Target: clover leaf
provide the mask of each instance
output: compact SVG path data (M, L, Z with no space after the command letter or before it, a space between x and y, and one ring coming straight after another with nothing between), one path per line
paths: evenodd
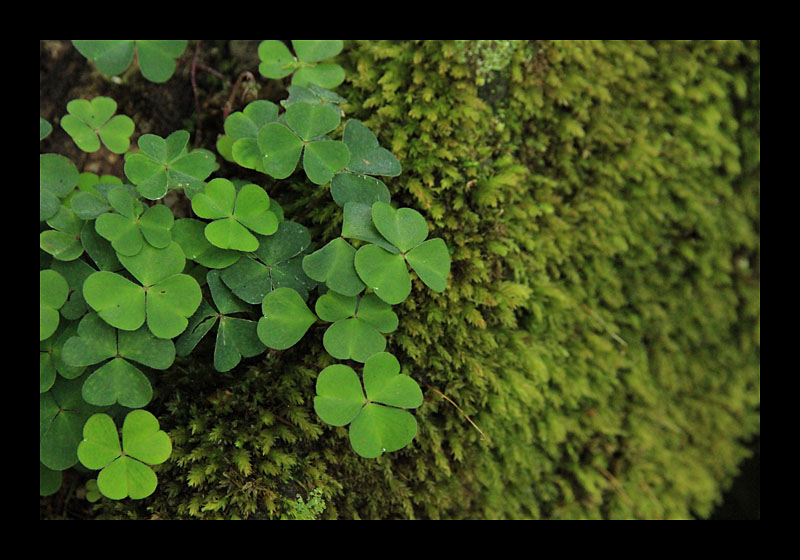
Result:
M305 86L313 84L328 89L332 89L343 83L345 75L344 71L338 64L330 63L318 63L340 53L344 43L340 40L292 40L292 45L298 58L295 58L284 43L278 40L266 40L259 45L258 52L261 63L258 68L262 75L268 78L279 79L294 73L292 80L292 85Z
M86 279L83 286L83 292L86 302L105 321L118 329L131 331L136 330L146 322L151 332L158 338L172 338L180 334L187 326L189 317L197 310L202 299L200 287L196 280L187 274L182 274L185 262L183 252L177 242L172 242L165 248L159 249L146 244L136 256L119 255L120 262L141 284L137 284L118 274L107 271L95 272Z
M265 295L262 304L262 310L263 316L258 320L257 331L258 337L267 347L278 350L284 350L296 344L305 334L312 324L316 323L316 317L306 305L299 293L290 288L278 288Z
M127 151L130 145L130 138L134 131L134 123L130 118L124 115L113 116L117 108L117 103L112 98L100 96L89 101L84 99L71 100L67 105L68 114L61 118L61 126L72 138L80 149L85 152L95 152L99 150L101 141L112 153L121 154Z
M261 304L266 294L280 287L290 288L298 292L303 300L308 300L309 292L317 283L306 275L302 267L302 260L311 242L309 230L300 224L290 221L284 221L279 224L277 231L271 236L256 235L260 243L257 250L243 257L231 266L223 270L221 276L224 283L241 299L251 304Z
M330 355L338 359L350 359L363 363L371 356L384 350L386 346L386 341L382 333L394 332L398 325L398 319L391 307L373 294L367 294L357 297L349 297L330 291L317 298L315 310L320 319L333 323L323 334L323 345Z
M202 149L188 150L189 133L183 129L172 133L165 139L153 134L144 134L138 140L140 152L129 156L125 161L124 173L146 199L157 200L166 195L168 189L183 189L190 198L202 188L203 182L219 167L212 152Z
M343 141L349 150L351 158L346 168L350 172L368 175L397 176L403 171L400 163L390 151L381 147L374 133L360 121L350 118L345 124L343 135Z
M302 263L303 269L310 278L319 282L324 282L329 289L347 296L354 296L365 290L365 285L357 275L354 264L354 259L356 251L343 237L337 237L320 249L304 257Z
M176 221L172 229L172 237L181 247L186 258L191 260L207 268L218 269L226 268L238 261L242 254L238 251L222 249L211 244L207 239L204 232L207 224L199 220L188 218L184 218Z
M55 214L47 219L46 223L53 229L42 231L40 235L40 248L54 257L58 260L65 261L75 260L83 254L84 248L82 243L81 234L84 223L65 203L60 205Z
M329 104L294 103L287 108L284 114L284 124L279 122L269 123L263 126L258 132L258 142L264 169L269 175L279 179L286 178L294 172L302 154L303 167L308 178L315 184L325 184L333 178L334 174L342 169L349 163L350 155L347 146L342 142L332 140L325 135L335 129L340 123L341 118L338 111Z
M129 361L133 361L155 369L163 370L172 365L175 355L175 348L171 340L156 339L145 326L133 331L120 331L110 326L95 313L88 313L79 323L76 335L65 342L62 351L62 358L66 364L77 367L103 363L87 377L82 388L82 394L85 401L94 405L103 406L117 403L130 408L140 408L149 403L152 397L152 387L146 376Z
M166 462L172 451L172 446L169 436L160 428L158 420L150 412L143 410L132 410L125 418L122 429L122 447L116 426L112 418L104 413L93 414L86 422L83 428L83 438L77 448L77 454L80 461L87 468L100 471L97 480L97 487L102 494L111 499L117 500L129 497L133 499L141 499L153 494L157 485L157 477L149 466Z
M49 269L40 271L40 341L47 339L57 330L60 320L60 314L58 310L66 303L69 292L69 286L66 279L60 274L54 270Z
M236 313L249 311L250 307L235 296L220 278L220 270L208 271L206 278L216 310L204 300L196 313L190 320L187 328L176 341L176 350L178 355L185 356L190 353L215 324L219 324L216 339L214 355L214 367L221 372L228 371L240 363L242 357L253 357L263 352L266 348L257 336L257 322L230 315Z
M344 207L346 203L351 202L369 206L378 201L388 203L392 200L387 187L382 181L366 175L361 175L350 173L336 173L331 181L330 189L333 200L339 207Z
M162 83L168 80L174 73L176 66L175 60L186 50L187 40L72 40L73 45L80 53L94 64L99 71L107 76L115 76L121 74L129 67L135 51L137 56L140 69L145 78L153 82Z
M428 234L426 221L417 211L409 208L401 208L396 210L386 203L376 202L371 207L372 221L381 239L385 240L400 253L389 251L385 244L377 244L365 245L357 251L354 262L356 270L364 283L379 297L389 304L401 303L409 294L411 289L410 277L406 266L406 261L417 274L421 281L434 291L442 292L446 287L451 261L449 253L443 240L439 238L425 240ZM359 209L364 206L349 203L345 205L345 216L349 207ZM368 233L367 237L376 234L365 228ZM364 238L365 234L358 232Z
M86 367L73 367L65 364L61 356L61 350L65 342L77 332L78 323L74 321L61 322L55 333L40 343L40 394L50 390L55 382L58 375L67 379L73 379L78 377L85 371Z
M60 209L62 199L72 192L79 182L79 173L76 166L67 158L58 154L40 154L40 221L46 220L54 216Z
M251 252L256 250L259 245L258 239L248 230L264 235L274 234L278 227L278 218L269 210L270 200L266 192L256 184L246 184L237 192L233 183L227 179L217 178L207 183L203 191L196 194L192 200L192 209L200 217L214 220L205 227L205 236L211 244L220 248Z
M372 355L365 363L363 370L363 388L355 371L348 366L340 364L329 366L320 372L317 380L314 407L317 414L325 422L339 427L350 424L349 433L351 445L358 454L366 458L376 458L384 453L398 450L410 443L417 431L416 419L405 409L417 408L423 401L421 390L415 381L406 375L400 374L400 364L391 353L382 352Z
M95 229L99 235L111 242L112 246L117 253L128 256L133 256L139 253L146 242L157 248L166 248L172 240L170 231L174 222L174 217L171 210L166 206L160 204L145 208L142 203L133 197L125 186L118 186L110 190L107 194L107 200L116 212L103 213L96 218Z

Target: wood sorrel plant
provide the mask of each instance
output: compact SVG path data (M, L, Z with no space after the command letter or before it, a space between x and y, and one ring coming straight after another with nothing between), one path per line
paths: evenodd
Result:
M450 254L442 238L429 238L428 222L415 209L393 207L388 187L377 177L400 175L402 166L361 121L346 119L339 140L332 136L342 125L344 99L329 90L342 82L345 73L338 65L325 61L342 51L342 41L291 41L296 57L282 41L264 41L259 48L260 70L266 78L292 77L288 98L279 105L261 99L228 116L216 148L223 158L280 180L301 172L313 185L329 185L332 198L344 213L341 235L317 249L307 228L289 218L260 184L211 175L220 168L212 151L188 148L190 133L180 129L163 138L149 133L138 137L137 149L129 150L134 121L116 113L117 103L108 97L70 101L61 125L83 151L109 150L125 154L124 178L81 173L72 161L59 154L40 154L40 408L40 494L54 493L60 485L62 471L79 464L99 472L95 488L109 499L148 497L156 488L156 476L150 467L168 460L172 442L152 414L144 410L152 398L151 370L167 370L178 356L187 356L215 326L214 368L223 372L270 349L283 350L295 345L318 320L328 324L321 343L333 358L363 364L362 377L349 364L333 364L319 373L313 407L323 422L348 427L353 451L369 459L407 446L418 429L410 411L423 403L421 390L387 349L386 336L399 326L392 306L402 303L411 292L410 267L424 284L438 293L445 289L450 268ZM74 41L75 47L108 76L125 71L136 52L143 75L154 82L168 79L187 41ZM183 191L197 217L176 219L163 199L169 191ZM53 129L40 119L40 140Z

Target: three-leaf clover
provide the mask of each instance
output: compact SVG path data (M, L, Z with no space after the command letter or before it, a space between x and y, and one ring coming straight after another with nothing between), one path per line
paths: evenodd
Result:
M333 323L323 334L323 344L327 352L336 359L350 359L363 363L374 354L381 352L386 348L386 341L382 333L394 332L398 325L398 318L389 305L371 293L360 296L350 297L329 291L318 298L315 307L316 314L320 319Z
M390 246L375 243L362 246L357 252L354 261L356 270L364 283L379 297L389 304L401 303L410 294L411 282L406 263L416 272L422 282L434 291L441 292L446 288L447 279L450 269L451 259L444 241L440 238L426 240L428 233L427 223L422 215L414 209L406 208L395 209L387 203L376 202L371 207L372 222L378 233ZM349 203L345 205L346 215L348 207L360 207L356 204Z
M107 271L95 272L86 279L83 286L83 292L86 302L105 321L118 329L132 331L136 330L146 322L151 332L158 338L172 338L179 335L187 326L189 317L195 313L202 299L201 287L192 276L182 273L185 263L183 252L177 242L171 242L166 248L158 249L146 243L136 256L119 255L119 260L140 284L136 284L119 274Z
M172 211L166 206L159 204L147 208L139 201L132 196L126 186L118 186L107 192L107 200L115 212L103 213L96 218L95 229L98 234L109 241L116 252L122 255L131 256L138 254L146 242L157 248L166 248L171 242L171 229L175 220Z
M176 66L175 60L186 50L187 40L72 40L73 45L80 53L94 64L99 71L107 76L115 76L120 74L128 68L133 58L135 52L137 56L141 72L149 81L160 83L167 81L174 73Z
M349 150L343 142L332 140L325 135L335 129L340 123L341 118L339 113L333 106L326 104L294 103L287 108L283 116L285 124L280 122L268 123L261 127L258 134L258 142L264 169L268 174L278 179L289 177L295 170L302 154L303 168L309 179L316 184L325 184L333 178L334 174L344 168L350 160Z
M333 89L342 83L345 77L344 70L337 64L319 62L339 54L343 47L343 42L339 40L292 40L292 45L297 56L296 59L285 44L278 40L265 40L259 45L258 52L261 63L258 68L262 75L268 78L279 79L294 73L291 84L299 86L306 86L313 84L328 89Z
M100 147L100 141L113 153L121 154L127 151L130 145L130 138L134 131L134 122L128 117L124 115L113 116L117 109L117 103L112 98L100 96L89 101L84 99L71 100L67 105L68 114L61 119L61 126L72 138L80 149L85 152L96 152Z
M186 357L217 322L218 326L214 355L214 367L221 372L229 371L239 363L243 357L253 357L263 352L266 347L257 336L257 322L243 318L232 316L232 314L249 311L250 307L235 296L221 280L219 270L210 270L206 277L216 309L204 301L191 319L187 328L176 341L176 350L178 355Z
M100 413L92 415L86 422L83 428L83 438L76 449L80 462L87 468L100 471L97 478L97 487L102 494L111 499L117 500L129 497L133 499L142 499L152 494L157 486L157 477L149 466L165 462L171 454L172 446L169 436L160 428L158 420L150 412L140 409L129 412L125 418L122 429L122 447L116 425L112 418L106 414Z
M171 340L158 339L144 326L134 331L119 331L105 322L95 313L87 313L79 323L76 335L67 340L62 349L62 359L70 366L87 366L104 362L86 378L82 388L82 394L85 401L98 407L118 403L129 408L140 408L149 403L152 397L152 388L148 379L130 360L155 369L163 370L172 365L175 355L175 348Z
M145 198L152 200L159 199L166 195L168 189L183 189L190 198L201 189L205 180L218 166L213 154L208 150L196 149L189 152L187 146L190 137L188 131L180 130L172 133L165 139L153 134L144 134L138 140L140 152L129 156L125 161L124 172L128 178Z
M373 355L365 362L363 370L363 387L355 371L348 366L341 364L330 365L319 374L316 385L317 396L313 399L315 411L324 422L338 427L350 424L349 433L351 445L358 454L366 458L379 457L384 452L396 451L410 443L417 431L416 419L406 409L418 408L423 402L422 392L416 382L408 376L400 374L400 364L392 354L382 352Z
M205 236L212 245L220 248L251 252L257 250L260 242L249 230L264 235L271 235L278 230L278 218L269 209L271 200L264 189L254 184L246 184L237 192L233 183L227 179L217 178L207 183L203 191L196 194L192 200L192 209L200 217L214 220L205 227Z

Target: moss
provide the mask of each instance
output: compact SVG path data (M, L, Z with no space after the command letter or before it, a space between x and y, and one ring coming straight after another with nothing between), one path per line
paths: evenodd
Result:
M411 297L397 309L401 324L388 343L405 368L422 386L426 400L416 413L420 431L410 447L377 460L362 460L349 449L346 430L319 423L312 406L316 373L331 361L321 349L321 332L312 333L299 348L254 360L227 374L214 373L202 355L164 374L157 415L173 436L175 455L159 472L160 490L149 500L97 506L102 516L118 517L197 518L276 518L291 516L291 502L317 488L325 505L321 518L683 518L708 516L748 452L740 440L760 431L760 44L746 41L683 42L513 41L498 51L476 42L404 41L348 41L339 59L349 78L337 91L347 99L346 114L363 120L400 159L404 174L386 182L396 202L419 209L453 250L452 278L446 292L435 295L416 279ZM303 219L323 240L337 234L336 207L317 190L288 185L283 206L305 207ZM503 91L487 92L481 76L502 85Z

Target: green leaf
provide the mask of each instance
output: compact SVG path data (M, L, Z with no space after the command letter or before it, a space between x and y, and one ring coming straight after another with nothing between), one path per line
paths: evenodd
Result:
M292 40L292 45L299 60L303 62L312 63L331 58L340 53L343 47L343 41L339 40Z
M350 155L347 146L341 142L328 140L310 142L306 145L303 157L303 167L308 177L313 183L321 185L331 181L335 174L345 167L350 159Z
M265 172L275 178L282 179L289 177L295 170L299 161L304 145L303 141L285 125L277 123L268 123L261 128L258 135L258 143Z
M234 208L236 197L236 190L234 185L231 181L221 178L217 178L212 180L206 184L203 191L194 196L191 202L193 211L201 218L212 219L226 218L233 215Z
M267 347L278 350L283 350L289 348L299 341L316 320L316 316L308 308L302 298L296 291L289 288L277 288L263 297L262 310L263 316L259 320L257 329L258 337Z
M185 258L182 250L176 242L171 242L167 247L161 248L144 245L139 253L133 256L119 255L119 259L123 266L145 287L152 286L165 279L182 272L185 265Z
M166 82L174 73L176 66L176 59L182 55L187 46L187 40L137 40L137 53L140 69L145 78L152 82L159 83Z
M199 285L193 277L185 274L177 274L159 282L148 289L146 305L147 323L150 330L156 337L167 339L176 337L184 331L188 324L188 318L192 316L199 306L202 299L202 293Z
M287 47L282 41L276 40L265 40L260 43L258 49L258 54L261 61L259 68L259 72L267 78L278 79L285 77L292 73L297 66L296 60Z
M323 345L330 355L338 359L350 359L363 363L374 354L381 352L385 349L386 341L382 334L396 330L398 323L397 317L389 305L382 301L373 294L368 294L358 298L344 296L330 291L318 298L315 308L320 319L335 322L326 331L323 337Z
M327 367L320 372L316 384L316 395L314 399L314 405L315 411L324 422L336 426L343 426L353 421L367 402L356 372L348 366L340 364L336 364Z
M340 124L340 114L335 108L327 104L294 103L286 109L285 116L286 123L290 129L294 131L302 140L309 141L322 136L335 129Z
M337 237L320 249L311 254L304 257L302 263L303 269L309 277L319 282L324 282L330 290L349 296L354 296L363 291L366 287L357 274L355 269L354 262L356 251L344 238Z
M108 76L115 76L120 74L126 70L132 61L135 48L134 40L72 40L73 46L85 57L102 73Z
M219 269L224 269L238 261L241 257L241 253L231 250L227 250L216 247L209 242L205 236L204 231L207 224L198 220L186 218L176 221L171 231L172 239L179 244L186 258L208 268Z
M206 225L205 235L210 243L223 249L230 249L251 252L258 248L258 241L247 228L264 235L270 235L276 231L278 226L278 219L269 209L270 201L266 192L260 186L253 184L244 185L237 194L234 184L226 179L219 178L209 182L202 191L195 195L192 201L193 210L200 217L218 220Z
M370 401L401 408L417 408L423 403L423 396L418 384L408 376L400 374L401 367L395 356L385 351L372 356L364 365L364 385L367 397Z
M360 299L353 296L348 296L340 294L334 291L328 291L320 296L317 300L315 306L315 311L318 317L324 321L331 322L335 322L350 317L354 316Z
M152 388L148 379L141 371L126 360L121 358L114 358L94 371L85 381L82 392L85 402L99 406L117 404L130 408L139 408L147 405L152 397Z
M279 287L288 287L298 292L304 300L308 299L308 291L316 286L316 282L305 275L302 266L303 254L311 243L311 238L307 229L299 223L284 221L279 224L276 233L270 236L256 236L259 240L259 248L250 256L246 256L222 272L222 281L239 297L250 304L260 304L267 293Z
M56 215L61 207L61 199L65 198L79 183L79 172L73 163L66 157L56 154L40 154L40 221L48 220Z
M278 218L270 210L270 200L265 190L256 184L246 184L239 190L233 215L236 220L251 230L262 235L272 235L278 229Z
M338 206L342 207L349 202L357 203L371 207L376 202L390 203L391 199L390 194L385 184L379 180L365 175L359 175L351 173L337 173L331 181L330 187L332 196L335 202Z
M400 374L400 366L395 357L388 353L382 352L369 357L364 366L364 392L355 372L347 366L338 364L325 368L320 374L317 381L317 395L314 401L315 410L322 420L336 426L342 426L350 423L349 434L352 447L360 455L367 458L375 458L386 452L396 451L410 443L417 431L416 419L405 409L421 406L423 399L419 386L410 377Z
M346 168L352 172L370 175L397 176L403 171L399 162L390 151L380 146L375 134L359 121L350 118L345 124L343 136L343 141L348 147L350 154L350 161Z
M386 340L375 328L358 318L350 318L337 321L327 328L323 336L323 344L326 350L332 357L342 360L351 359L358 362L364 362L371 356L384 350L386 346Z
M83 429L83 438L78 447L78 456L83 465L94 470L102 469L97 478L98 489L107 497L116 500L125 498L142 499L152 494L157 486L157 477L147 465L160 464L167 460L172 450L172 445L168 435L160 427L157 419L150 413L144 410L132 410L125 418L122 429L122 444L121 448L116 427L111 417L105 414L95 414L88 419Z
M115 273L104 271L100 271L89 276L83 284L83 295L88 305L97 312L100 317L109 324L117 328L125 330L136 330L145 323L145 290L140 286Z
M168 189L183 189L190 198L201 188L203 183L218 166L212 153L207 150L199 149L188 152L186 146L189 139L188 131L180 130L174 132L165 139L153 134L142 135L138 141L140 152L129 156L125 161L124 170L127 177L134 184L141 195L150 200L156 200L164 197Z
M401 449L413 440L417 430L417 423L413 415L403 409L391 408L376 404L367 404L351 424L349 432L351 445L356 453L366 458L377 458L384 452L391 452Z
M67 364L74 366L84 366L91 365L111 359L91 373L83 383L82 394L85 401L94 405L103 406L117 403L130 408L138 408L146 405L152 397L152 388L148 380L140 370L127 361L132 360L156 369L166 369L174 362L175 348L171 341L155 339L145 326L133 332L117 331L98 317L96 313L88 313L79 323L77 334L65 342L61 356Z
M443 292L446 287L451 264L451 259L445 243L441 238L435 238L424 242L406 254L406 260L419 277L428 287L437 292Z
M69 379L58 377L50 390L40 395L40 461L48 468L59 471L67 469L79 462L76 451L81 439L82 429L87 418L93 413L102 410L85 402L81 395L81 387L84 382L83 378Z
M377 202L372 205L372 218L376 228L384 238L404 253L415 247L424 241L428 234L427 222L421 214L412 208L401 208L396 210L386 203Z
M60 274L54 270L49 269L40 271L40 341L48 338L57 330L60 320L60 315L58 310L66 303L69 292L69 286L66 279Z
M219 324L215 347L214 360L215 370L222 372L229 371L239 364L243 356L249 358L261 353L267 348L259 338L257 330L258 326L257 322L241 318L221 316L219 320Z
M411 280L403 256L399 254L393 254L376 245L365 245L357 251L354 262L357 273L367 287L386 303L393 305L404 301L411 291Z
M134 123L130 118L124 115L118 115L112 118L117 108L117 104L112 98L100 96L91 100L79 99L70 101L67 105L68 114L61 119L61 126L70 135L81 150L87 152L96 152L100 147L100 140L113 153L121 154L127 151L130 145L130 137L134 131Z
M115 76L124 72L129 66L136 50L140 69L144 77L153 82L162 83L166 81L173 75L176 65L175 60L186 50L187 40L72 40L73 44L80 53L93 63L100 72L108 76Z
M258 248L258 239L236 220L231 217L210 222L205 228L204 233L209 242L213 245L223 249L228 249L248 252L252 252Z
M343 209L342 237L349 238L358 239L369 242L378 246L393 254L399 253L399 250L382 236L373 223L371 204L364 204L353 202L346 202Z
M345 80L345 73L343 68L337 64L329 63L324 63L309 67L302 67L297 70L292 78L292 85L307 86L316 85L323 88L332 89L340 85Z

